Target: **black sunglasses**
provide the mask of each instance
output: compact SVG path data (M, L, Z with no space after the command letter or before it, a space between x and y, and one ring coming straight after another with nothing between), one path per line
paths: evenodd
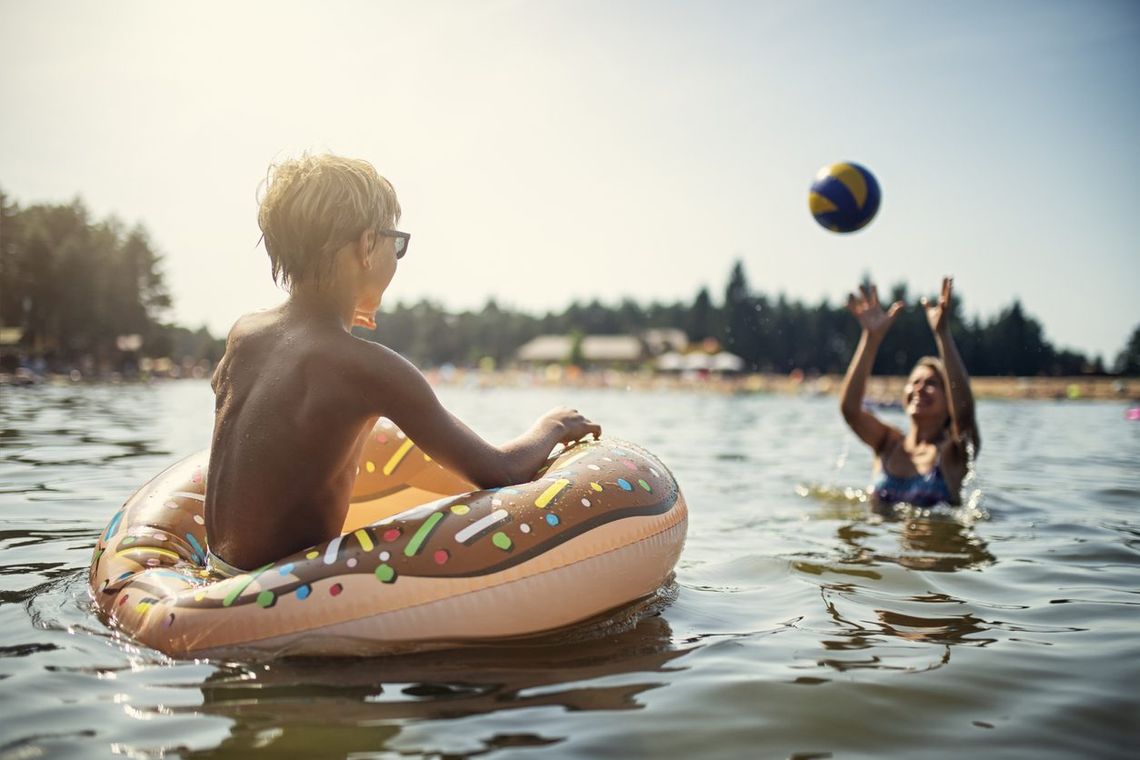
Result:
M410 238L410 234L408 233L395 230L380 230L379 234L384 236L396 238L395 244L396 258L401 259L407 251Z

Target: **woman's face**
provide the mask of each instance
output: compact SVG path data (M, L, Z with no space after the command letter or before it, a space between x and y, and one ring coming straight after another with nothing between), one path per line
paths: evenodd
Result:
M948 414L946 394L941 375L932 367L925 365L919 365L912 372L904 389L904 398L907 414L912 418L933 419L944 420Z

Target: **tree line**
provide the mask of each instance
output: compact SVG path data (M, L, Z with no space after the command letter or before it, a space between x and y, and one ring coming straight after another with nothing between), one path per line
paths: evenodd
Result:
M142 224L129 225L113 216L95 220L80 199L64 204L38 204L22 208L0 190L0 327L8 328L0 352L4 354L6 369L21 358L36 360L48 371L64 371L84 365L94 371L118 371L143 356L216 360L223 346L203 328L195 331L162 321L172 303L160 266L161 259Z
M734 263L722 299L715 300L705 287L689 302L639 304L629 298L612 305L599 302L573 303L567 309L538 316L504 308L492 299L479 311L450 312L430 301L399 305L382 313L373 332L362 334L384 344L424 366L467 365L489 358L497 366L509 365L520 346L538 335L557 334L617 335L641 333L650 328L680 328L692 343L703 344L709 337L744 360L749 370L783 374L798 369L807 373L844 374L861 332L843 304L818 303L813 305L756 292L749 285L742 261ZM1134 329L1129 342L1108 368L1103 359L1052 345L1040 324L1016 299L992 318L964 317L961 294L955 294L950 327L971 375L1050 376L1140 374L1140 326ZM874 368L877 374L906 375L918 358L935 353L934 339L920 308L903 310L881 347ZM904 283L891 287L885 301L918 302Z
M563 311L537 316L502 307L493 298L479 311L451 312L431 301L397 305L380 314L376 330L359 334L392 347L422 366L469 365L490 359L497 367L510 364L519 346L543 334L637 334L652 328L679 328L692 343L703 344L707 338L743 358L749 371L783 373L795 370L832 374L844 372L858 342L860 329L843 304L832 305L825 300L813 305L755 292L748 283L742 261L734 263L722 298L717 300L703 287L691 302L640 304L628 298L612 305L574 302ZM980 376L1066 376L1109 373L1140 374L1140 325L1110 368L1102 358L1055 347L1046 337L1041 324L1016 300L988 319L964 317L961 294L956 293L951 316L951 330L970 373ZM878 353L874 372L905 376L919 357L935 353L935 345L923 312L912 307L900 314ZM904 283L892 286L884 302L900 300L913 305L917 300Z
M19 333L18 345L0 345L0 354L44 358L48 369L65 370L83 360L109 367L144 356L218 360L224 345L204 328L195 331L164 321L172 302L161 270L161 258L141 225L128 226L116 218L94 219L79 199L66 204L40 204L21 208L0 190L0 327ZM691 301L642 304L628 298L612 304L574 302L562 310L534 316L489 300L482 309L454 312L428 300L385 308L374 331L357 333L391 347L422 366L494 364L501 367L511 364L520 345L543 334L586 335L637 334L652 328L680 328L695 345L710 340L743 358L749 371L843 373L858 341L859 328L842 304L809 304L755 291L748 282L742 261L735 262L719 299L703 287ZM1140 325L1110 367L1100 358L1057 348L1046 337L1041 324L1016 300L988 319L965 317L962 298L956 293L950 328L972 375L1053 376L1116 373L1140 376ZM906 374L918 357L934 353L934 343L920 309L910 308L901 313L880 349L874 371L883 374ZM905 284L896 284L883 301L902 300L911 305L916 300Z

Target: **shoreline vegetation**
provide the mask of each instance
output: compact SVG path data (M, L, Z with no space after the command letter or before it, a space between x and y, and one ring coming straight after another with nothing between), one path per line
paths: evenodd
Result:
M471 367L477 370L447 370L497 385L543 382L637 388L697 388L735 392L832 392L856 348L860 328L842 304L806 303L754 290L739 259L734 263L721 298L702 287L691 301L640 303L629 297L612 304L574 302L558 311L530 315L489 299L481 310L454 311L427 300L388 307L378 314L376 330L355 329L356 336L384 344L425 368ZM207 376L224 351L224 339L168 322L172 302L162 269L162 258L142 224L129 225L116 218L93 219L79 198L69 203L20 206L0 190L0 382L11 385L61 377L66 381ZM1003 398L1135 398L1140 369L1140 324L1114 358L1054 346L1041 325L1016 299L994 316L967 315L956 292L949 326L979 396ZM920 308L902 311L876 358L870 392L889 400L902 397L891 378L907 374L918 358L934 353L935 346ZM913 307L919 295L900 282L884 293Z
M834 374L806 376L802 373L670 373L618 370L583 370L575 366L550 365L535 369L471 369L446 366L425 371L426 378L435 387L457 386L484 389L540 388L605 390L617 392L670 392L817 397L837 396L843 376ZM975 398L990 400L1054 400L1070 402L1110 401L1140 404L1140 378L1083 375L1068 377L970 377ZM166 372L114 373L93 378L77 373L33 376L28 373L0 373L0 386L18 386L96 384L112 385L143 384L183 379L209 380L211 368L205 361L178 366L159 364L156 369ZM900 401L907 376L876 376L869 379L865 404L881 409L902 409Z

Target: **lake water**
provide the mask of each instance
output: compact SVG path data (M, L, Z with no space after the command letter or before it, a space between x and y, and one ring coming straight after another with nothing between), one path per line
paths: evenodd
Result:
M978 410L984 446L970 494L977 507L883 522L843 493L869 480L870 455L843 427L835 399L660 392L442 387L438 391L451 408L491 440L505 440L557 402L580 408L603 424L607 434L638 442L656 453L675 473L691 509L689 534L672 589L635 624L615 624L533 643L350 661L291 661L272 663L172 662L113 637L90 611L85 574L97 534L129 493L168 464L208 443L213 400L206 382L183 381L152 385L0 388L0 757L341 757L960 758L1135 758L1140 735L1140 422L1125 422L1123 403L983 402Z

